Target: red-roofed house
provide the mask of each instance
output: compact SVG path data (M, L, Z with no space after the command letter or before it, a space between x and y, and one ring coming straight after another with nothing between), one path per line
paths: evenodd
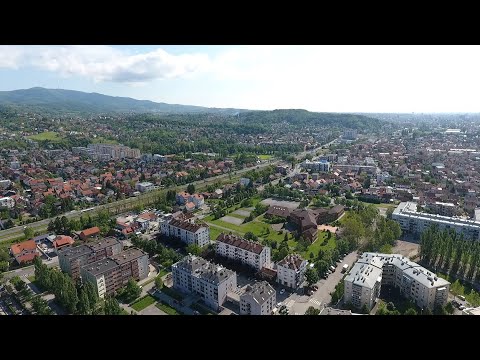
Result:
M100 229L97 227L91 227L93 228L86 229L80 232L79 236L80 238L81 239L85 241L93 238L100 235Z
M34 240L29 240L20 243L11 245L10 251L12 256L14 257L18 264L28 263L33 261L36 256L40 256L37 250L36 244Z
M54 239L53 244L54 247L55 249L56 254L58 250L65 247L70 247L74 242L74 240L69 236L59 235Z

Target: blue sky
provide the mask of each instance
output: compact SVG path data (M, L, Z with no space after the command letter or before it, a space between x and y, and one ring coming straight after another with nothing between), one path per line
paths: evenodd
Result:
M480 46L217 46L159 45L133 46L0 46L0 90L11 90L39 86L49 88L62 88L171 103L255 109L303 108L312 111L355 112L480 112L480 86Z

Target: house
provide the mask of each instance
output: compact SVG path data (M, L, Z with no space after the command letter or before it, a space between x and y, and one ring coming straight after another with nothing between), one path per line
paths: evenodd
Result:
M342 205L336 205L330 209L326 208L322 208L318 209L317 223L329 223L334 221L338 219L344 212L344 206Z
M72 244L73 246L74 240L69 236L60 235L56 236L53 242L54 249L56 254L58 250L63 248L66 247L70 247Z
M11 255L14 257L18 264L22 264L29 263L33 261L35 257L39 256L39 255L35 241L33 239L26 241L11 245L10 250Z
M188 202L185 204L185 208L187 211L191 211L195 210L195 206L196 207L194 203L192 202Z
M79 235L80 239L86 241L95 237L98 237L100 234L100 229L97 227L91 227L93 228L86 229L80 232Z
M312 243L317 240L317 222L318 212L310 209L294 209L290 214L290 221L296 225L297 225L299 232Z

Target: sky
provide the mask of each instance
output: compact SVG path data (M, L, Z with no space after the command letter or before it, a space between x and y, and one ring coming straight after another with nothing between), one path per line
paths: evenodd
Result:
M190 45L108 46L98 45L66 46L0 46L0 91L39 87L68 89L170 103L224 108L259 109L267 110L292 108L324 112L480 112L480 46L379 46L345 46L341 45L317 46L211 46Z

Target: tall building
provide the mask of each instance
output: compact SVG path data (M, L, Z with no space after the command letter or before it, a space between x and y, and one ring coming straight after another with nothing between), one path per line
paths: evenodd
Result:
M358 135L357 132L357 130L353 129L346 129L343 134L343 138L347 140L356 140Z
M59 264L62 271L71 275L73 279L77 279L81 277L80 268L85 265L93 263L97 261L105 259L110 256L116 255L121 252L123 248L122 243L113 237L109 237L102 240L74 247L65 248L58 251Z
M106 155L108 158L116 160L126 158L139 158L141 154L139 149L133 149L123 145L119 145L105 144L95 143L97 144L88 144L88 149L93 150L95 155Z
M305 169L309 169L313 171L328 172L331 170L331 163L325 160L315 161L310 161L308 159L301 163L302 168Z
M136 248L130 248L130 249L104 259L85 265L81 269L81 276L83 281L91 282L95 287L100 298L104 298L107 295L113 295L120 289L126 285L128 281L132 278L137 281L144 279L148 276L149 271L148 260L148 254Z
M240 295L240 315L271 315L276 305L276 291L267 281L261 281L247 286L245 292Z
M468 190L468 191L464 198L464 208L468 213L472 213L474 211L478 204L476 193L474 190Z
M216 254L231 259L236 260L253 268L258 271L265 267L266 268L270 268L271 264L271 250L268 246L264 246L256 242L250 241L232 234L227 234L221 233L217 238L215 249Z
M172 265L173 287L186 293L192 293L199 296L207 305L216 311L222 306L226 299L227 293L235 291L237 287L237 277L235 272L218 265L211 263L204 259L193 255L189 255L180 261Z
M450 283L442 278L439 278L433 273L407 258L397 254L388 254L364 253L352 268L344 280L345 287L344 298L344 303L351 303L357 308L361 308L366 305L370 310L379 296L382 284L397 287L405 298L409 299L422 309L428 309L433 310L435 306L443 306L447 304Z
M201 247L208 245L210 241L210 231L208 225L204 224L196 224L192 222L193 220L170 219L169 221L163 220L160 223L160 230L163 236L167 236L174 237L179 239L183 242L187 244L195 244Z
M294 289L296 289L301 286L305 279L304 275L306 270L307 261L303 259L300 255L294 254L289 254L283 259L277 263L277 282L282 285Z
M392 214L392 219L398 222L403 231L415 234L420 234L433 224L438 225L440 229L453 229L460 234L464 235L466 239L473 239L478 240L480 237L480 222L477 221L431 214L423 213L417 211L417 204L413 202L401 202Z

